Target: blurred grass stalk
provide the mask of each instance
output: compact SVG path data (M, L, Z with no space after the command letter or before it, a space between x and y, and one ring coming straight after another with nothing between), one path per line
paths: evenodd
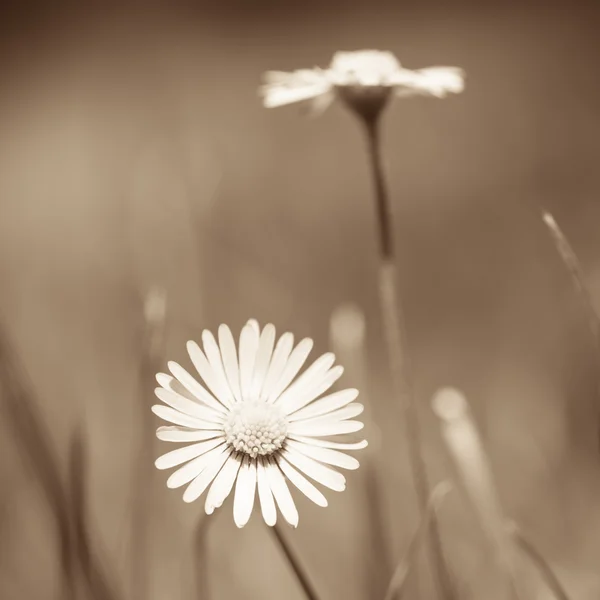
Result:
M593 339L594 349L596 353L597 365L597 394L599 403L598 408L600 412L600 316L595 308L593 298L585 282L581 266L576 254L554 218L549 212L543 212L542 218L550 233L556 248L563 262L570 274L576 291L580 298L587 317L590 331ZM598 439L598 443L600 448L600 424L599 422Z
M0 323L0 382L4 411L16 444L22 455L29 463L55 518L59 547L59 558L61 570L61 599L76 600L76 565L77 555L73 552L68 501L63 485L56 451L33 392L33 386L18 357L4 326Z
M466 491L494 553L495 561L506 579L506 591L502 596L519 600L526 600L526 595L522 593L522 588L513 545L505 526L505 518L495 486L492 471L475 423L470 412L467 400L461 392L452 388L442 388L432 398L432 408L440 420L442 436L459 472Z
M405 591L405 587L409 574L416 564L419 548L426 539L431 519L438 511L445 497L452 488L451 484L447 482L440 482L433 490L430 497L426 513L422 517L416 530L411 540L406 553L398 564L394 572L385 595L384 600L401 600Z
M109 578L102 568L92 547L85 505L85 461L83 440L77 437L69 449L69 468L68 491L66 491L53 442L33 391L33 386L4 327L0 323L0 383L3 405L17 446L30 465L55 518L59 545L59 557L61 572L61 591L59 596L60 600L81 600L82 584L87 590L87 596L96 600L112 600L117 598L116 587L109 582Z
M156 374L160 369L165 340L166 304L166 291L158 286L149 290L144 300L144 328L138 378L138 404L140 411L140 428L141 436L139 444L138 460L134 461L132 482L131 541L131 600L147 600L149 596L149 583L150 567L149 550L152 533L154 465L154 447L155 443L154 424L151 407Z
M367 597L382 596L384 582L390 575L391 569L388 542L385 533L387 528L381 491L381 481L379 470L381 461L377 454L381 451L380 444L381 433L377 424L372 403L371 408L364 417L369 435L369 445L365 451L361 473L365 480L363 488L366 494L366 503L365 536L367 540L365 546L367 571L365 584ZM362 396L369 397L368 388L366 344L366 317L358 305L346 303L338 306L331 314L329 332L331 346L340 363L345 365L345 371L349 385L358 389Z

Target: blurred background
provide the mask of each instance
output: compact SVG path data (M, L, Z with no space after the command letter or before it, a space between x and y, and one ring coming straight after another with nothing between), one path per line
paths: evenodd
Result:
M0 308L4 326L26 371L65 478L73 431L84 426L87 454L88 523L103 567L129 599L136 552L145 551L144 599L303 598L287 562L257 513L242 531L232 523L231 500L205 523L202 502L184 505L180 492L165 488L166 473L148 474L146 488L136 491L136 478L166 447L156 441L150 452L139 452L145 435L161 423L148 412L155 399L144 366L144 295L156 285L167 290L168 313L161 357L189 365L184 343L225 322L238 331L250 316L315 340L314 356L336 347L331 321L345 306L365 329L364 345L350 357L341 386L360 385L370 447L343 494L328 494L330 507L322 510L297 495L301 526L285 533L323 598L380 598L416 526L416 502L408 468L403 417L391 390L378 308L375 221L362 135L355 121L339 104L317 119L306 118L296 107L264 110L256 91L263 71L327 65L334 51L373 48L393 51L407 68L454 64L467 70L467 90L452 98L397 101L385 117L384 146L395 216L398 263L428 466L433 483L454 475L429 403L438 386L453 385L465 391L487 448L505 511L533 539L574 599L600 598L600 485L598 368L585 313L538 213L539 205L551 211L576 251L596 304L600 307L600 169L599 10L590 2L545 4L456 2L236 2L220 3L173 2L61 4L28 1L2 6L0 55ZM58 552L52 515L10 420L2 417L0 443L0 595L3 599L60 597ZM486 544L460 491L454 491L439 514L450 564L465 599L485 597ZM130 527L138 510L145 514L144 545L132 538Z

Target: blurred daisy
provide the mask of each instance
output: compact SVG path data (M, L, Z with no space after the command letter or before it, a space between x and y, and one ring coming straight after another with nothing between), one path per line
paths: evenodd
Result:
M345 477L332 467L352 470L359 467L358 460L340 451L366 448L368 442L348 443L332 441L320 438L356 432L363 428L363 423L352 419L363 412L363 405L354 402L359 390L347 389L322 396L342 375L343 367L334 365L335 358L332 353L325 353L297 377L313 346L312 339L305 338L293 347L294 335L284 332L275 345L275 327L268 323L261 331L256 320L250 320L242 329L237 347L229 327L220 325L217 339L207 330L202 332L203 349L192 340L187 343L188 354L204 385L177 363L167 363L172 375L158 373L155 394L164 403L151 407L155 414L172 425L157 429L157 437L167 442L191 442L158 458L155 464L158 469L178 468L167 480L168 488L177 488L187 485L183 498L187 503L196 500L208 489L204 509L208 515L222 505L235 486L233 509L234 521L238 527L243 527L251 516L257 491L263 518L268 525L274 525L277 518L277 506L286 521L295 527L298 523L298 512L285 480L290 482L319 506L327 506L327 499L305 476L334 491L345 490Z
M402 97L422 95L444 98L448 93L458 93L464 90L464 71L456 67L433 67L416 70L404 69L393 54L387 51L369 50L348 52L335 52L329 68L323 69L318 67L290 72L270 71L265 74L265 83L260 89L265 107L270 108L308 100L313 109L320 113L326 109L337 95L350 102L373 98L386 102L391 95Z

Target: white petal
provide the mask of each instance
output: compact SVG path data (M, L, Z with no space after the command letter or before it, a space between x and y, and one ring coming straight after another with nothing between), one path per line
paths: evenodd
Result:
M253 327L255 329L258 336L260 335L260 327L258 321L255 319L252 318L247 321L246 325Z
M281 394L295 377L305 362L313 346L313 340L309 338L304 338L294 349L290 355L281 375L271 390L268 399L269 402L275 402Z
M202 455L186 464L171 474L167 481L167 487L172 489L180 487L188 483L194 479L211 464L220 457L221 454L227 450L227 445L223 444Z
M156 468L161 470L168 469L189 461L197 457L202 455L223 443L225 441L224 437L222 437L182 447L167 453L156 459L155 464Z
M211 422L207 422L202 420L182 413L170 407L162 405L153 405L151 408L152 412L165 421L193 429L204 430L215 430L215 423Z
M240 336L239 350L240 385L242 398L247 399L250 395L256 360L259 343L259 334L257 329L251 325L245 325L242 329Z
M221 324L218 329L218 334L219 344L224 368L228 383L235 399L239 402L241 401L241 394L239 382L239 368L237 356L236 345L231 331L227 325Z
M288 421L292 422L308 418L324 415L345 406L357 398L360 392L357 389L351 388L336 392L324 397L301 409L288 416Z
M218 397L225 397L232 405L236 402L227 377L219 345L211 332L207 330L203 330L202 337L206 357L218 383L221 391Z
M276 460L284 474L296 487L318 506L325 507L328 505L327 499L325 497L311 482L302 475L293 467L278 453Z
M163 441L172 442L193 442L211 439L223 435L223 430L196 430L183 428L176 426L162 426L157 429L156 434L157 438Z
M227 414L227 408L209 393L198 381L176 362L170 361L168 363L169 369L179 382L194 398L202 402L214 410L222 414Z
M318 96L317 96L308 103L308 108L307 112L310 117L316 117L320 116L330 107L333 102L335 98L335 94L333 90L331 90Z
M307 381L306 385L300 387L291 394L281 401L280 407L287 413L292 413L308 404L325 392L340 378L344 371L343 367L338 365L324 374L320 373L314 375L312 384ZM284 394L286 396L287 390Z
M349 470L355 470L359 468L360 464L358 460L353 457L332 449L321 448L305 444L291 440L287 440L288 447L296 450L301 453L322 463Z
M185 491L183 496L183 500L188 503L193 501L200 497L216 476L232 452L227 447L220 455L216 456L213 460L190 484Z
M156 373L156 379L160 386L164 388L172 391L193 401L197 401L197 398L186 389L182 384L169 374L163 373Z
M209 422L213 422L217 424L222 423L222 415L210 408L200 405L199 402L190 400L170 390L162 388L155 388L155 395L162 401L180 412L199 419Z
M345 488L345 478L342 474L311 459L293 449L289 448L283 451L283 457L294 466L319 483L335 491L343 491Z
M313 84L309 84L299 87L289 87L286 85L277 85L271 84L264 86L261 91L263 96L263 100L265 108L273 108L316 98L321 95L328 93L331 89L331 84L325 81Z
M272 492L279 508L285 520L294 527L298 526L299 516L295 504L287 486L284 478L279 468L272 458L269 458L268 464L266 470Z
M253 378L251 387L250 396L254 398L259 398L266 378L273 351L275 336L276 332L275 327L271 324L267 324L264 328L260 336L258 351L257 352Z
M302 421L291 424L288 429L288 433L296 435L303 435L312 437L321 436L326 436L339 435L357 432L364 428L364 423L357 421L352 420L348 421L325 421L315 424L308 421Z
M224 373L223 380L219 378L202 350L196 342L189 340L186 345L188 353L193 364L204 382L218 400L230 409L232 405L233 397L226 383Z
M234 521L237 527L241 528L245 526L249 520L253 509L256 492L257 475L256 470L256 460L248 458L247 454L244 458L238 474L235 492L233 513L234 515Z
M205 504L205 513L212 514L216 508L219 508L230 494L236 479L242 460L240 456L236 454L231 454L223 467L214 480L208 493Z
M265 522L268 526L274 526L277 519L277 512L276 507L265 466L264 460L261 458L257 463L257 476L258 490L262 514Z
M266 400L269 396L273 387L281 376L293 347L294 338L293 334L286 332L281 336L276 345L273 354L261 392L261 399Z
M344 407L320 416L307 418L296 422L298 425L303 424L311 424L318 425L322 423L340 421L353 418L361 414L364 410L364 406L359 403L351 403Z
M366 448L368 445L367 439L360 442L352 443L343 443L326 440L322 440L317 438L307 437L296 435L290 435L290 438L304 443L319 447L343 450L358 450Z

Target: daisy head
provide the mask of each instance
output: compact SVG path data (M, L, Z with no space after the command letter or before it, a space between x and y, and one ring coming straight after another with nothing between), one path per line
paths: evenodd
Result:
M261 331L256 320L251 320L242 328L238 345L226 324L219 327L217 339L206 329L202 334L203 348L191 340L187 345L189 356L202 382L174 361L167 364L171 374L158 373L156 395L163 403L151 407L155 415L172 424L158 428L157 435L160 440L186 444L158 458L155 464L158 469L177 468L166 481L169 488L187 487L182 497L187 503L196 500L207 490L205 510L208 515L222 505L234 488L233 514L236 525L241 528L247 523L253 510L257 493L264 522L271 526L277 521L277 507L285 520L295 528L298 523L298 512L288 487L288 481L319 506L327 506L327 499L310 480L334 491L345 490L345 478L336 468L353 470L359 467L358 460L339 450L358 450L368 446L365 440L356 443L335 441L326 438L357 432L363 428L363 423L353 419L363 412L363 406L355 401L359 390L348 389L324 395L342 375L343 367L334 365L335 357L330 353L323 354L299 375L314 343L307 337L294 346L294 335L285 332L275 343L275 327L268 323Z
M361 114L368 112L378 115L392 96L403 97L422 95L444 98L448 93L460 93L464 88L464 71L456 67L434 67L416 70L404 69L392 53L378 50L363 50L350 52L336 52L328 68L303 69L291 72L270 71L265 74L265 83L260 89L264 104L268 108L299 102L309 102L313 111L320 112L329 106L336 96Z

